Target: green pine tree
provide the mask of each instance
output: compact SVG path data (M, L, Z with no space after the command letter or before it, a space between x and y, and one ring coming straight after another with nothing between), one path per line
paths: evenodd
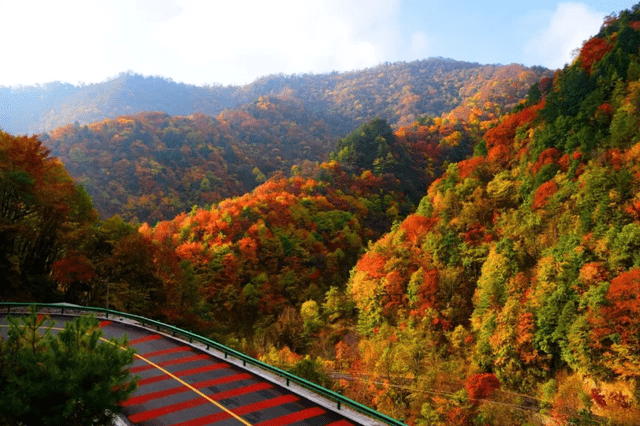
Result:
M33 312L19 319L10 317L7 337L0 340L0 425L81 425L92 426L112 424L113 416L122 410L120 403L127 400L136 387L137 378L132 378L127 368L134 361L134 350L126 347L127 338L104 340L97 320L93 317L79 317L70 322L57 335L51 332L52 323Z

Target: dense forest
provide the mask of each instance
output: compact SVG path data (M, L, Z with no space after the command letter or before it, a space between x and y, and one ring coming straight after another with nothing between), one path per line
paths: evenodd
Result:
M342 369L377 379L377 383L345 383L345 391L366 394L379 409L419 424L638 424L640 417L640 354L638 321L640 285L639 142L640 8L609 18L597 35L586 42L574 62L553 77L533 86L526 101L484 135L482 154L451 165L431 186L416 212L370 247L352 272L346 289L357 309L358 344L343 345Z
M261 96L237 108L224 111L214 117L201 114L178 116L149 112L109 119L85 125L68 125L43 134L41 139L66 166L68 170L89 192L102 218L117 214L128 220L154 223L190 210L193 205L203 206L247 193L276 173L290 175L292 166L328 160L336 140L377 116L386 120L395 129L419 115L422 135L434 123L433 118L444 119L450 125L438 127L439 138L421 136L417 139L438 145L461 145L458 157L442 158L429 152L414 152L416 167L423 168L426 157L433 157L432 176L443 160L456 161L468 154L469 140L462 140L463 128L471 126L481 131L479 123L489 123L524 97L529 87L543 76L552 74L545 70L524 68L520 66L457 68L445 72L434 66L455 65L453 61L415 62L410 69L403 65L381 66L375 76L372 71L342 75L318 77L314 84L337 78L343 83L332 89L306 85L292 77L273 87L265 84L256 86L279 90L277 94ZM417 180L413 198L418 201L427 189L422 173L402 177L409 181ZM412 81L423 77L434 89L418 95L409 89ZM311 95L328 99L322 107L308 100ZM335 111L326 113L327 101ZM403 80L404 90L396 86Z
M510 109L526 92L527 88L548 70L538 67L528 69L518 65L484 65L439 58L425 60L384 64L363 70L343 73L291 75L275 75L264 77L244 86L194 86L178 83L159 77L147 77L129 72L123 73L107 82L77 86L56 82L40 86L8 87L0 86L0 103L9 106L0 112L0 128L12 134L33 134L76 123L81 125L119 116L151 111L163 112L169 115L187 116L198 113L215 116L226 110L232 110L254 102L262 96L290 97L302 102L313 113L317 120L322 120L343 135L372 118L379 117L391 123L409 124L421 115L439 116L455 108L466 99L474 96L484 82L501 81L497 87L486 90L489 102L506 96L508 102L499 101L502 111Z
M640 5L607 18L598 34L584 43L573 63L549 76L542 72L528 89L493 98L479 73L456 91L466 97L436 116L420 108L410 122L382 117L368 119L347 135L315 125L306 103L277 93L215 116L172 117L161 113L147 113L58 129L40 138L0 134L1 275L9 278L0 291L4 300L60 300L104 306L107 282L111 287L109 305L186 327L336 390L412 425L636 425L640 416L640 138ZM190 194L174 205L178 213L171 215L170 203L152 205L144 212L139 197L161 191ZM132 203L126 209L95 212L88 191L106 191L100 203ZM285 137L283 119L299 125L307 144ZM498 100L518 95L509 114ZM279 150L276 159L256 147L271 144ZM188 162L192 174L174 171L181 161ZM89 169L106 168L105 177L90 177ZM306 158L295 145L314 153L325 157ZM107 190L112 182L126 198ZM337 137L328 150L323 137ZM128 219L151 219L140 226ZM231 162L227 149L242 161ZM124 177L108 179L106 172ZM70 171L51 152L57 153Z

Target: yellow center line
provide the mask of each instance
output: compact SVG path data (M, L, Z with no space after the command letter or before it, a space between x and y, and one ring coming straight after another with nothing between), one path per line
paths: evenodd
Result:
M196 388L187 383L178 377L149 360L141 356L142 355L135 354L136 357L146 362L172 378L191 390L209 402L213 404L242 423L247 426L252 426L252 424L248 422L244 419L231 411Z
M135 357L142 360L177 381L182 385L186 387L225 412L247 426L254 426L247 421L219 403L188 383L184 381L170 372L144 357L134 352ZM113 345L114 343L102 337L99 339ZM63 328L51 328L51 330L61 331ZM9 325L2 324L0 327L8 327ZM120 349L125 350L123 346L118 346Z

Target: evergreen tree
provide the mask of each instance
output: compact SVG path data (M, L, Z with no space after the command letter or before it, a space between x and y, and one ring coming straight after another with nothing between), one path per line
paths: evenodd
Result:
M113 416L122 410L120 404L128 398L136 387L136 379L131 377L127 367L134 362L134 350L126 347L126 338L101 341L102 332L95 317L79 317L70 322L57 334L52 333L52 322L32 311L30 315L18 319L9 317L8 338L0 338L0 425L80 425L95 426L112 424Z

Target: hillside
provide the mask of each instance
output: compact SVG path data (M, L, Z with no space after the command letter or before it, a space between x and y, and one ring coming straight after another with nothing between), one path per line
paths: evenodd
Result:
M199 114L186 117L171 117L162 113L143 113L95 123L85 126L67 126L43 135L42 139L64 163L77 180L86 187L103 217L119 214L125 218L152 222L170 218L181 212L190 210L193 205L206 205L248 192L277 171L288 171L295 164L327 157L327 141L338 137L321 121L317 120L300 103L280 98L260 98L256 103L212 117Z
M527 101L485 134L481 155L453 164L431 185L418 210L372 246L362 255L348 282L348 293L357 307L358 344L343 347L342 370L357 375L376 378L376 385L345 383L345 392L372 401L379 409L418 424L440 425L587 424L637 425L640 418L640 347L639 342L640 248L640 84L640 11L637 7L607 20L599 33L585 43L574 63L532 88Z
M332 388L413 426L640 425L640 22L640 5L606 19L599 33L584 43L574 63L552 74L540 69L466 65L444 60L385 65L358 73L266 78L246 87L247 98L232 108L211 115L146 112L61 127L37 137L15 137L0 132L1 271L9 284L0 287L0 296L8 300L58 300L104 306L108 293L110 306L180 325ZM111 218L99 221L84 187L91 193L102 216ZM401 84L414 74L423 76L422 83ZM131 219L149 222L138 226L127 222ZM425 63L438 66L422 73ZM301 84L315 78L315 87Z
M215 116L227 109L233 109L253 102L261 96L284 95L295 98L313 111L314 115L335 127L334 131L342 136L373 117L380 117L394 124L408 124L421 115L438 116L453 109L471 94L460 90L469 81L507 80L503 87L493 90L495 98L508 97L508 102L500 102L503 111L514 105L526 92L526 88L539 79L544 69L529 70L518 65L502 66L486 65L436 58L419 61L385 64L360 71L314 75L268 76L244 86L212 86L200 87L178 83L158 77L147 77L131 73L124 73L106 82L79 86L57 83L31 87L0 87L0 104L5 105L0 115L0 128L12 134L39 133L70 124L84 124L147 111L160 111L172 116L179 115L186 116L197 113Z
M414 165L423 171L403 178L415 183L411 193L412 201L417 202L443 160L457 161L469 154L473 143L462 141L460 130L470 126L482 131L504 111L512 108L534 82L550 72L540 69L527 69L520 66L478 66L442 60L429 60L407 64L386 65L358 73L300 77L277 77L261 80L242 89L244 100L260 92L276 93L255 98L250 102L212 116L203 115L171 116L161 113L139 113L82 125L68 125L43 134L41 139L65 164L72 175L87 188L103 218L118 214L125 218L154 223L190 210L193 205L205 205L250 191L270 176L279 173L289 174L293 165L326 161L337 140L374 116L389 117L388 123L405 133L401 124L420 116L421 136L413 139L414 144L427 146L426 135L435 122L428 115L443 116L449 125L440 127L428 141L431 151L415 151ZM115 95L115 90L104 97L89 97L93 102L106 108L110 96L116 96L113 105L127 105L129 101ZM440 158L437 147L458 144L458 157ZM149 80L136 76L121 76L122 85ZM141 98L126 91L140 106L151 107L141 91ZM429 182L422 176L427 165L430 171ZM76 99L78 111L84 103Z

